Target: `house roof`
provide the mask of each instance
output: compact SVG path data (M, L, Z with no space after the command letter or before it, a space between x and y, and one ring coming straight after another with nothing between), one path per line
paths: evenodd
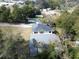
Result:
M33 27L32 31L35 32L46 31L52 31L52 28L45 24L40 23L36 23Z
M51 33L47 34L49 33L46 33L42 34L31 34L30 41L32 43L31 41L34 39L38 42L42 42L46 44L49 44L51 42L55 42L56 41L60 42L59 37L55 34L49 34Z

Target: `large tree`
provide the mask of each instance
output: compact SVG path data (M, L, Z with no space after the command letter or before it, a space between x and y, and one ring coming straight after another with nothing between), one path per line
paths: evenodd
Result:
M17 23L22 22L23 22L27 19L25 18L24 20L23 11L21 7L20 9L18 5L14 5L13 8L13 10L11 14L12 14L13 22L19 22Z
M4 5L0 7L0 21L3 22L9 22L10 10L8 7L7 9Z
M40 14L40 10L36 8L35 7L31 2L24 4L21 8L20 6L15 4L15 6L14 4L11 10L9 7L3 6L0 7L0 22L6 22L13 23L11 22L16 23L27 23L28 21L27 17L28 18L34 18L36 14Z

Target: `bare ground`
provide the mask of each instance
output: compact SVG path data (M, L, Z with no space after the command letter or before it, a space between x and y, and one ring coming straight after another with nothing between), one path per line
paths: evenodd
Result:
M7 35L10 33L14 35L16 35L21 34L22 36L26 41L29 40L30 35L32 31L32 27L31 26L21 25L16 26L18 25L7 25L9 26L5 25L5 27L3 23L3 25L0 25L0 30L4 31L3 32L7 33Z

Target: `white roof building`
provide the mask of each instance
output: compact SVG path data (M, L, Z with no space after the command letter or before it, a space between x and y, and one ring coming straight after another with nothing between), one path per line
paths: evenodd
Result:
M3 5L7 6L11 6L15 4L16 3L10 3L4 2L0 2L0 6L4 6Z
M16 1L12 0L6 0L2 2L0 2L0 6L4 5L7 6L11 6L15 4L22 5L23 5L25 1L20 0Z

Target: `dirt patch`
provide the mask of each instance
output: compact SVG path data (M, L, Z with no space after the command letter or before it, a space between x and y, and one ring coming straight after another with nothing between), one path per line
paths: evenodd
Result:
M26 41L29 40L30 35L32 31L32 27L25 28L19 27L13 27L9 26L3 27L5 26L0 26L0 30L1 30L6 33L7 33L8 36L10 33L14 35L16 35L21 34L22 36Z

